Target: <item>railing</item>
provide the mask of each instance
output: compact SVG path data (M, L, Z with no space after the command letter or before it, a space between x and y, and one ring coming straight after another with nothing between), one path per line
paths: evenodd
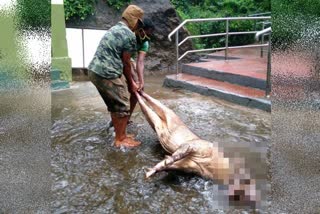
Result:
M269 35L268 50L267 70L266 90L266 96L270 96L269 95L271 91L271 34L272 32L271 27L270 27L256 33L256 37L255 35L256 40L259 40L260 36L263 38L265 35Z
M257 29L257 25L261 25L261 28L259 29L265 29L266 27L270 27L271 25L271 21L264 21L266 20L259 22L255 22L255 29L254 27L255 31ZM268 16L271 16L271 12L263 12L265 13L261 13L251 14L247 16L251 17ZM264 54L263 47L261 47L260 52L260 56L263 57L263 52ZM261 44L264 44L264 34L261 38Z
M228 60L228 49L250 48L251 47L265 47L269 45L267 44L250 45L238 46L229 46L229 36L232 35L255 34L259 32L259 31L234 32L229 32L229 22L231 21L242 20L270 20L272 16L259 16L255 17L238 17L216 18L193 19L187 19L184 21L169 34L168 38L170 42L173 34L175 34L176 54L176 72L178 76L179 70L179 61L185 57L188 53L205 52L212 51L225 50L225 60ZM209 34L205 35L195 35L186 37L186 38L179 43L179 29L183 27L186 24L192 22L209 22L207 21L212 22L221 21L225 21L226 23L226 32L222 33ZM183 43L189 39L198 38L212 37L216 37L217 36L225 36L225 47L204 49L192 50L187 51L179 57L179 48Z
M271 14L271 12L263 12L265 13L261 13L251 14L247 16L249 17L253 17L266 16L270 16Z

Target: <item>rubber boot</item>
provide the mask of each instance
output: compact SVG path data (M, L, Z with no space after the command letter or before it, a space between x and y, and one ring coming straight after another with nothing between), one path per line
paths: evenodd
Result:
M139 146L141 143L138 141L136 141L132 138L127 136L126 133L127 122L129 117L128 116L122 117L115 116L114 114L111 114L112 120L114 126L115 134L115 145L116 147L120 147L122 146L130 148Z

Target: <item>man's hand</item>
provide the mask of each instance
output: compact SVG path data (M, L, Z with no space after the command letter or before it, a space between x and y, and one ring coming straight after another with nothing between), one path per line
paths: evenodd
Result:
M143 80L139 82L138 87L138 91L144 90L144 81Z
M129 90L131 93L135 93L135 92L139 91L139 85L134 81L132 81L129 85Z

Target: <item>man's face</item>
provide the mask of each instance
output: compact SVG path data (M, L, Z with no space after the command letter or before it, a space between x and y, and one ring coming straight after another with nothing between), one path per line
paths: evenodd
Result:
M139 23L137 22L133 28L130 29L134 32L136 32L136 31L138 28Z
M143 28L139 28L139 29L135 31L136 36L139 37L140 40L142 41L146 40L150 40L150 38L152 34L152 29L144 30Z

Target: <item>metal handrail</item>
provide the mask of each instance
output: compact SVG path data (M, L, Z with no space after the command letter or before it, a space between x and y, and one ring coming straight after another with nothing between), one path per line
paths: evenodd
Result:
M187 19L184 21L169 34L168 37L169 41L171 41L171 36L182 27L187 23L190 22L196 22L213 21L220 21L243 20L258 20L263 19L261 20L267 19L271 19L271 16L262 16L260 17L235 17L217 18L211 18L193 19Z
M227 35L227 33L219 33L215 34L207 34L203 35L189 36L187 37L182 41L177 45L180 46L186 41L191 38L202 38L209 37L222 36ZM260 31L246 31L244 32L229 32L228 34L231 35L239 35L250 34L254 34Z
M255 36L256 40L259 40L259 38L261 35L268 34L271 32L271 27L269 27L265 29L257 32Z
M175 40L176 46L176 72L178 76L179 70L179 61L189 53L201 52L208 51L225 50L225 58L227 61L228 57L228 49L232 48L233 47L229 47L229 35L252 34L258 33L256 32L258 31L238 32L229 32L229 22L231 21L242 20L270 20L272 16L261 16L257 17L233 17L217 18L213 18L191 19L187 19L185 20L171 32L168 36L169 41L171 41L171 38L174 33L176 38ZM186 37L184 40L179 43L179 29L180 29L186 24L192 22L207 22L209 21L225 21L226 23L226 29L225 33L221 33L202 35L195 35ZM206 49L192 50L186 51L183 55L179 57L179 48L183 43L189 39L198 38L210 37L214 37L215 36L226 36L225 44L225 48L214 48ZM266 45L262 44L260 45L251 45L253 46L248 45L241 47L243 46L237 46L236 48L258 47L263 47ZM264 29L264 24L263 27Z
M260 16L271 15L271 12L265 12L263 13L259 13L247 15L250 17L255 17Z
M270 36L272 32L271 26L267 28L262 30L256 33L256 37L255 35L256 40L259 40L260 36L262 36L262 39L264 35L269 35L268 49L268 53L267 70L266 87L266 96L269 96L271 91L271 36Z

